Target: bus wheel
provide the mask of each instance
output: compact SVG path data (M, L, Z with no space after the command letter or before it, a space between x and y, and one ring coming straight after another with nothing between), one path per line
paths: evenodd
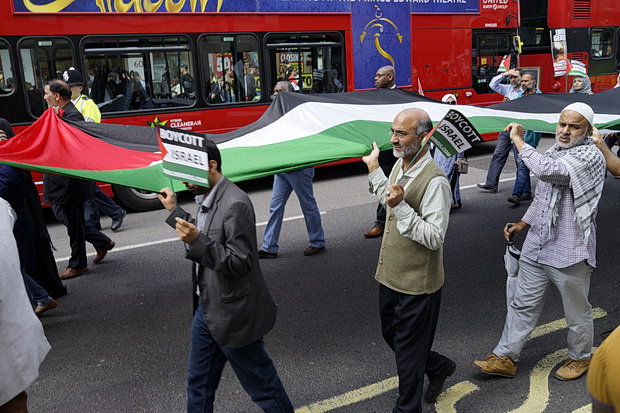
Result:
M113 189L116 199L122 203L127 208L134 211L149 211L164 208L158 199L156 193L136 189L117 185L113 185Z

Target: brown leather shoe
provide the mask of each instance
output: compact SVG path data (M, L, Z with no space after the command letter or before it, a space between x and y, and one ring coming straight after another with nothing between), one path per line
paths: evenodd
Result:
M81 275L89 270L89 267L86 267L79 269L68 267L67 266L66 270L59 274L59 276L61 280L65 280L77 277Z
M376 226L372 226L374 227L370 230L364 233L364 237L367 238L375 238L380 237L383 235L384 231L384 229L380 227Z
M45 312L52 309L56 308L58 306L58 302L56 300L52 299L46 304L44 305L37 305L37 306L35 310L35 315L39 317Z
M308 256L317 254L323 252L325 249L325 247L318 247L310 246L304 250L304 256Z
M558 369L554 374L555 378L562 381L573 380L577 379L587 372L590 364L590 359L578 360L568 359L563 366Z
M97 254L93 261L94 264L97 264L103 260L107 254L107 252L113 249L115 245L115 241L110 241L107 246L106 245L103 249L97 250L96 249Z
M517 366L509 357L505 356L501 357L494 354L490 354L486 356L485 361L474 361L474 364L481 368L484 373L491 375L495 375L504 377L513 378L516 376Z
M261 258L277 258L277 253L273 253L262 250L258 250L258 257Z

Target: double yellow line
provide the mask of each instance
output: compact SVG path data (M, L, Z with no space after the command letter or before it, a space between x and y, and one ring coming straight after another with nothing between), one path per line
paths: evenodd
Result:
M567 357L567 349L561 349L544 357L534 368L530 376L530 390L527 398L523 404L509 413L543 413L549 402L548 377L555 366ZM394 376L376 383L324 400L296 409L294 413L323 413L369 399L398 388L398 377ZM480 390L478 386L468 381L462 381L445 390L439 397L436 403L436 411L444 413L456 413L455 405L459 400L473 392ZM535 327L528 340L568 328L565 319L560 319ZM593 319L598 319L607 316L607 312L600 308L593 308ZM589 404L572 412L573 413L582 413L591 412L591 405Z

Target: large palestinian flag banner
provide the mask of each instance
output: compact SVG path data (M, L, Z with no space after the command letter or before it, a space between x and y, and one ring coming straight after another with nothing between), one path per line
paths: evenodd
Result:
M543 132L554 132L561 110L570 103L580 101L589 104L595 112L595 125L600 129L620 130L620 88L592 95L572 94L537 94L487 107L479 107L466 105L453 106L401 90L378 90L325 95L280 94L258 121L230 133L206 136L217 144L222 154L222 171L230 180L237 181L257 178L280 172L351 158L360 157L369 153L375 140L383 150L391 147L387 132L396 113L408 108L420 108L426 111L435 123L443 119L451 108L457 108L480 133L500 132L511 121L522 123L526 129ZM156 128L133 126L64 121L49 109L41 118L15 137L0 143L0 162L41 172L61 174L127 186L154 192L173 183L162 171L162 155L159 151ZM177 182L173 184L177 190L183 187Z
M155 191L171 185L171 180L161 173L161 155L159 151L155 129L147 127L65 121L49 108L39 119L19 134L8 140L0 142L0 162L22 168L47 173L65 175L97 181L113 183L135 188ZM173 186L178 189L184 188L180 183Z

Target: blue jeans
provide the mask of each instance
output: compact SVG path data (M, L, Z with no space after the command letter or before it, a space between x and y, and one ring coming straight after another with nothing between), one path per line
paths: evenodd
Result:
M519 153L516 147L513 144L513 150L517 167L517 171L515 183L513 189L512 194L520 198L526 195L531 197L532 194L531 189L530 171L523 161L520 160L518 156Z
M324 232L322 228L320 212L315 198L313 194L313 186L312 182L314 175L314 168L310 167L290 172L280 173L274 175L273 191L270 203L270 215L263 238L263 242L260 249L272 253L277 253L279 248L278 241L282 225L286 203L292 191L294 191L298 197L305 221L311 247L321 247L325 246Z
M97 186L96 186L94 199L84 201L85 225L101 230L99 210L103 211L107 216L114 220L123 216L123 209L119 206L106 194Z
M496 188L498 187L499 180L501 172L509 156L512 145L513 146L508 132L500 132L497 139L497 143L491 161L487 175L486 181L486 185Z
M31 302L35 303L38 305L45 305L49 303L52 299L49 295L45 289L38 284L27 274L22 270L22 274L26 288L27 294Z
M610 150L611 151L615 145L616 141L620 141L620 133L614 133L610 134L604 135L604 140L607 146ZM620 148L617 152L617 156L620 157Z
M446 158L440 151L436 149L433 158L438 165L446 175L450 183L453 199L453 204L460 206L462 205L461 199L459 179L461 174L457 172L455 162L457 158L465 158L465 153L461 152L456 155Z
M262 338L246 346L239 348L225 348L218 345L215 341L205 321L201 303L194 314L188 372L187 392L188 396L187 413L209 413L213 412L215 393L218 386L225 363L229 361L239 381L255 403L265 412L274 413L294 413L293 406L279 378L274 365L264 348L264 342Z

